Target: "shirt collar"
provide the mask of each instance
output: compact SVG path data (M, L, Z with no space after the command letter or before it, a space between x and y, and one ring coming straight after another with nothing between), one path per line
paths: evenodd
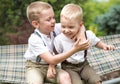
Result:
M41 35L41 37L46 38L50 38L51 35L52 37L52 33L51 31L50 36L42 33L41 33L36 27L35 32L39 32L37 33Z

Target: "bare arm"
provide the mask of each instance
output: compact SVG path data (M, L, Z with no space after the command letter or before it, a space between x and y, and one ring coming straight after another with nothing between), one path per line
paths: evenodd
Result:
M71 50L68 51L60 54L58 54L54 56L49 52L49 51L40 55L40 57L48 63L51 64L55 65L63 61L75 53L79 51L88 49L90 45L90 41L88 40L85 41L81 43L80 40L77 40L73 47L72 46Z
M100 41L96 44L96 47L100 48L104 50L114 50L116 48L114 46L105 44L104 42Z

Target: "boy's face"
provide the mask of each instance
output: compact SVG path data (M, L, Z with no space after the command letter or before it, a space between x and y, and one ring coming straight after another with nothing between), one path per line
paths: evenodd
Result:
M62 16L61 17L60 21L61 23L61 27L62 33L66 35L67 37L71 39L76 35L77 35L77 34L79 31L80 27L80 23L74 19L69 19Z
M52 32L54 30L55 24L56 23L53 9L46 9L48 10L43 10L41 14L40 13L40 18L38 22L38 27L36 27L40 30L39 31L45 34L49 35L51 31Z

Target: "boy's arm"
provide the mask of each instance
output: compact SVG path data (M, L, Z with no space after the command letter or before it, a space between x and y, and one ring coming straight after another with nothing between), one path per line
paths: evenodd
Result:
M48 68L47 74L47 78L55 78L56 72L56 70L55 65L51 65L51 63Z
M81 39L81 41L85 41L86 40L85 33L86 30L84 24L82 23L80 28L77 34L74 38L71 39L74 41L76 41L76 39Z
M72 48L68 51L60 54L58 54L54 56L48 51L40 55L40 57L48 63L50 64L54 64L54 65L59 63L63 61L75 53L79 51L88 49L90 46L90 42L91 41L87 40L83 42L79 41L81 40L79 38L74 44Z
M47 78L55 78L56 72L55 65L49 64L49 65L47 73ZM55 48L54 46L53 50L55 54L59 54L58 53Z
M104 42L100 41L96 44L96 47L100 48L104 50L114 50L116 48L114 46L105 44Z

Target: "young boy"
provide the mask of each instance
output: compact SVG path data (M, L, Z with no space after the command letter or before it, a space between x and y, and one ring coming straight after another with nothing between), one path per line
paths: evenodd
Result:
M60 33L60 24L55 25L55 18L53 9L51 5L47 3L39 1L35 1L37 2L32 2L27 8L27 17L29 21L31 24L35 29L34 34L33 32L29 38L28 43L28 48L24 56L26 60L26 64L25 65L26 69L25 73L26 79L27 84L43 84L45 79L46 79L54 83L56 82L60 84L71 84L71 81L68 73L65 71L56 67L57 68L56 71L52 67L63 61L69 57L73 54L81 50L84 50L88 48L90 44L89 40L88 40L83 43L80 42L80 40L77 40L77 41L71 49L67 52L60 54L54 56L54 48L53 43L54 37ZM47 72L50 74L48 75L52 75L52 78L48 78L47 76ZM48 65L51 64L50 66ZM49 66L49 70L48 68Z
M73 4L68 4L64 6L61 12L60 17L61 27L62 33L57 36L54 40L54 44L56 49L58 53L62 53L66 52L71 49L73 45L76 42L71 39L71 38L75 36L76 34L77 36L78 31L80 31L82 27L83 29L82 14L82 8L80 6ZM101 80L100 78L95 72L89 65L86 59L86 55L89 56L90 56L90 51L88 50L84 50L86 51L80 51L76 53L71 56L66 60L62 63L63 70L64 69L68 71L70 75L72 80L72 84L83 84L81 79L85 80L86 81L90 84L101 84ZM91 46L95 46L102 49L107 50L114 50L114 47L106 44L101 41L100 40L100 39L96 37L94 33L91 31L86 31L84 35L83 37L82 35L82 41L86 41L84 40L89 39L91 43Z

